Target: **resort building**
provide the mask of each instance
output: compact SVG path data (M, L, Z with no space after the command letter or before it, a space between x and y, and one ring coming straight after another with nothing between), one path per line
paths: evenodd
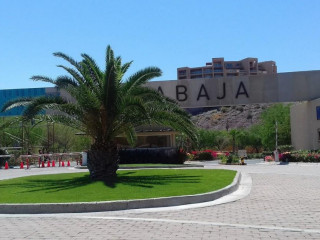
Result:
M212 62L207 62L205 66L192 68L186 67L182 67L177 69L177 80L188 79L211 78L226 77L230 77L248 75L273 74L277 74L277 67L275 61L267 61L259 63L257 58L246 58L242 60L238 61L224 61L224 58L212 58Z
M49 88L34 88L14 89L6 89L0 90L0 108L2 108L5 103L12 100L19 98L29 98L43 96L58 96L60 95L60 91L56 88L52 87L47 87ZM22 107L18 107L12 109L5 112L0 113L0 117L7 116L17 116L21 115L24 108Z

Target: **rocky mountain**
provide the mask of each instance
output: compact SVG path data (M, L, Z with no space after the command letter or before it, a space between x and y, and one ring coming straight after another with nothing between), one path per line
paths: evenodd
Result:
M245 128L249 128L253 125L257 124L260 120L260 116L263 111L267 108L273 104L251 104L249 105L242 105L227 107L223 107L212 110L196 115L192 117L192 121L196 124L197 127L205 129L218 130L236 129Z

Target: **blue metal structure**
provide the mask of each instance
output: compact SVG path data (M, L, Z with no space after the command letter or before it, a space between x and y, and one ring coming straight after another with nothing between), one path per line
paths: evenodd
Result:
M28 88L24 89L12 89L0 90L0 109L7 101L25 97L29 97L48 96L53 94L51 93L47 93L46 88ZM0 116L18 116L22 114L24 107L19 107L12 109L3 113L0 113ZM55 94L56 95L59 93Z

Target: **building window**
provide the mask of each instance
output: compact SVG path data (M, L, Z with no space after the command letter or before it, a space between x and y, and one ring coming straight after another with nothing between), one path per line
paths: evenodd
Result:
M316 109L317 120L320 120L320 106L317 106Z
M186 70L180 70L179 73L179 75L186 75Z
M226 68L228 69L232 69L233 68L233 64L228 63L227 65L226 63Z
M202 70L201 69L197 69L195 70L191 70L190 73L195 75L198 74L196 75L202 74Z

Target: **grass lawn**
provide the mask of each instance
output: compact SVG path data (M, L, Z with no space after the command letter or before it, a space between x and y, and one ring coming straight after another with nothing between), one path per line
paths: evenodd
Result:
M119 167L176 167L174 166L180 167L185 165L183 164L157 164L149 163L146 163L142 164L119 164Z
M89 173L83 173L62 174L48 175L41 175L5 180L0 181L0 203L50 203L73 202L85 202L98 201L119 200L140 199L204 193L220 189L232 183L236 173L235 171L225 170L182 169L150 169L148 170L134 170L118 171L118 175L117 179L111 182L94 182L89 179Z

